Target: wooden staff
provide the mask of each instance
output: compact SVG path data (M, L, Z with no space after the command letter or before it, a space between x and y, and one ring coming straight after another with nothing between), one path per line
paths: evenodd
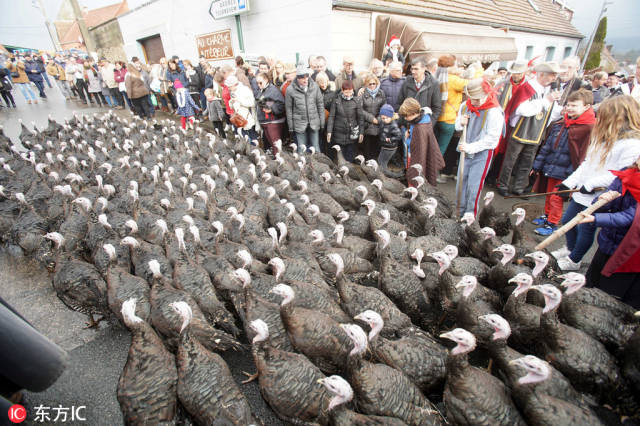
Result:
M545 248L557 239L579 224L579 222L583 219L585 215L589 215L614 199L620 197L621 193L616 193L617 195L610 199L605 198L599 200L578 214L566 224L559 228L535 247L536 252Z
M462 192L464 181L463 183L464 170L464 166L465 152L460 152L458 173L457 180L456 207L456 214L459 214L461 202ZM463 128L461 139L462 143L466 144L466 140L467 124L465 124Z
M580 191L580 187L575 189L549 192L541 193L530 194L514 195L505 196L504 198L506 199L513 198L523 198L543 196L550 195L564 194L568 194ZM606 189L601 187L599 188L594 188L593 191L597 192Z

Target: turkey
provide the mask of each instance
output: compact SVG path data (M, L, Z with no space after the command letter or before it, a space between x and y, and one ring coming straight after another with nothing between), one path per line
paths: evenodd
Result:
M478 222L481 227L489 227L495 230L496 235L500 237L506 237L511 230L512 225L508 214L504 212L498 213L491 203L495 196L494 192L488 191L483 198L484 204L478 215Z
M640 328L638 328L629 340L623 350L622 359L622 372L632 386L637 396L640 391ZM640 318L640 312L636 312L636 317Z
M397 338L392 337L386 338L380 334L385 324L382 318L377 312L367 309L353 318L362 321L369 325L370 331L368 335L369 347L375 359L402 372L425 393L429 393L441 388L446 375L446 369L447 353L446 349L425 332L413 327L402 328L396 332Z
M395 417L408 424L417 425L436 425L443 424L442 419L435 407L409 379L402 372L383 364L367 362L362 359L362 353L367 349L367 336L361 328L354 324L342 324L341 326L351 340L353 348L349 353L347 364L347 376L355 393L355 404L358 410L370 415Z
M508 281L511 283L515 283L517 286L509 297L503 308L504 317L510 322L512 333L510 340L515 347L523 349L534 349L539 345L540 329L540 319L542 312L542 308L526 302L528 292L532 287L533 283L533 279L528 273L519 273Z
M521 273L531 274L531 269L525 266L514 263L516 252L515 248L509 244L503 244L493 250L500 253L502 257L499 263L492 267L489 271L486 283L487 287L491 288L501 293L502 295L507 297L512 292L513 288L509 283L512 278Z
M200 424L215 424L246 425L257 423L246 399L236 384L226 363L218 354L209 351L195 338L191 336L189 324L192 318L191 307L185 302L180 301L171 303L171 307L183 320L180 330L180 342L176 356L176 361L178 376L177 392L179 400L196 422Z
M447 419L459 425L475 425L479 424L494 425L526 425L512 400L504 384L498 379L484 371L469 364L467 354L476 348L476 339L472 334L462 328L457 328L451 331L441 334L440 337L448 339L456 343L455 347L451 350L447 365L447 376L443 398Z
M527 374L519 379L513 390L514 397L518 400L524 414L530 424L539 425L546 425L550 424L571 426L576 425L601 425L602 423L596 415L586 407L578 406L564 400L553 397L542 391L538 391L537 386L551 377L551 369L549 364L531 355L514 359L510 363L525 370Z
M337 224L332 235L335 235L335 242L332 246L343 248L349 250L359 257L370 261L374 258L376 245L374 242L352 235L345 236L344 224Z
M164 346L160 339L148 323L136 315L136 299L129 299L122 304L122 310L121 314L125 325L131 330L132 337L127 360L119 379L117 391L117 398L120 405L125 423L132 425L161 424L173 424L176 415L177 403L177 390L178 376L174 357Z

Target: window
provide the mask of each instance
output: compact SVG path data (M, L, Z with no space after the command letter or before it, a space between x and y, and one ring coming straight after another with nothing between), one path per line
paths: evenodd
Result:
M552 61L555 55L555 50L556 50L555 46L548 46L545 51L545 61Z
M565 47L564 51L564 55L563 58L567 58L567 57L571 56L572 51L572 47Z
M526 48L525 59L529 60L532 59L533 55L533 50L534 46L526 46Z

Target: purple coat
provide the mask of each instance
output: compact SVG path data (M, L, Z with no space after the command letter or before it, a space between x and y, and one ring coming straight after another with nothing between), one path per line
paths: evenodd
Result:
M598 236L599 250L608 255L612 255L626 234L632 223L636 212L637 202L628 190L627 193L605 205L594 214L594 225L602 228ZM616 178L608 188L622 193L622 184L619 178Z

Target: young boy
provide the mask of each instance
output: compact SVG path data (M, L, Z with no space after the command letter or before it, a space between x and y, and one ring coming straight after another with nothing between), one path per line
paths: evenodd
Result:
M477 214L478 201L493 155L493 151L496 147L503 132L505 120L504 115L495 94L488 83L481 78L470 80L465 89L465 93L468 98L466 102L461 104L455 123L456 130L460 131L467 125L466 141L461 139L458 146L458 151L465 153L464 170L458 170L458 178L457 185L463 184L459 213L460 217L467 213Z
M539 174L534 187L535 192L553 192L555 187L570 175L584 159L589 144L591 131L595 122L595 115L592 107L593 101L593 95L589 90L581 89L572 93L568 98L563 119L551 124L548 135L533 164L533 172ZM534 232L543 236L547 236L554 232L562 216L564 199L568 199L569 195L554 195L546 195L545 206L545 214L533 220L534 224L539 226Z
M397 124L397 116L394 111L393 107L389 104L384 104L381 108L379 114L379 140L381 147L378 159L378 163L385 175L390 177L397 178L401 177L402 173L388 170L388 162L393 156L402 138L402 133Z
M213 126L217 131L220 136L224 136L224 123L223 125L224 117L224 105L222 102L221 93L221 89L216 97L216 92L212 88L208 88L204 90L204 94L206 98L206 104L207 106L204 114L208 116L209 120L212 122Z

